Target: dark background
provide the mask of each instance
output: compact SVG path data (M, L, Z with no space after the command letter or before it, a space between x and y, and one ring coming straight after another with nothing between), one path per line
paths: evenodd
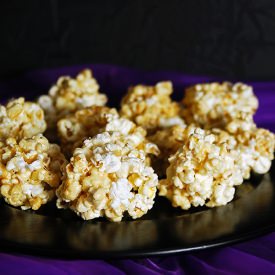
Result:
M221 1L207 0L170 0L124 1L120 0L108 1L96 1L88 0L76 1L68 0L60 1L56 0L48 1L31 0L9 1L0 1L0 77L14 76L23 71L38 68L45 68L76 64L100 63L121 65L149 70L170 70L196 74L216 75L246 79L275 79L275 0L225 0Z

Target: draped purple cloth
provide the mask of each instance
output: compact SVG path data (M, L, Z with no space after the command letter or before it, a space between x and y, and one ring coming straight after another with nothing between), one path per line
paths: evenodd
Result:
M14 254L0 253L0 273L5 274L94 274L140 274L255 274L275 274L275 233L270 234L247 242L236 245L174 256L169 256L157 258L110 260L106 261L98 260L72 260L50 259L39 257ZM176 100L181 98L185 87L195 83L222 80L214 77L198 76L192 76L174 72L145 72L109 65L86 65L63 68L43 70L27 73L16 78L0 82L0 90L1 100L11 96L25 95L33 97L46 92L51 84L55 82L58 76L66 74L74 76L79 70L91 67L100 84L101 90L109 95L111 106L119 102L119 95L126 90L128 86L140 83L151 84L161 80L172 80L174 87ZM255 117L257 125L271 130L275 133L275 81L273 82L246 82L253 85L254 90L260 101L260 107Z

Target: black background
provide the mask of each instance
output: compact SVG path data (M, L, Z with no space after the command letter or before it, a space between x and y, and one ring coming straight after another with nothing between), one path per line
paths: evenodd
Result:
M101 63L116 64L148 70L171 70L199 74L216 75L246 79L275 79L275 0L225 0L221 1L207 0L169 0L125 1L121 0L111 1L97 1L87 0L75 1L69 0L59 1L55 0L49 1L29 0L7 1L0 1L0 76L5 77L13 76L23 71L38 68L45 68L76 64Z

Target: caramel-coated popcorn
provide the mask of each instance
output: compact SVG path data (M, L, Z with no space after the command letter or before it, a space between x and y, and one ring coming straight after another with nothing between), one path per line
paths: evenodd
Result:
M42 204L45 204L55 196L55 190L59 185L62 178L62 170L64 170L66 165L66 161L60 150L59 146L55 144L49 144L48 140L41 134L30 138L23 138L19 143L13 138L9 138L4 141L0 142L0 186L1 194L7 203L25 210L31 208L35 210L39 209Z
M148 86L140 85L134 86L129 88L128 93L124 97L121 102L121 108L120 112L121 116L125 117L135 122L138 126L142 126L150 133L154 133L158 129L168 127L175 125L184 125L183 119L179 117L180 108L178 103L173 101L170 96L172 93L172 83L168 81L169 82L160 82L153 86Z
M195 123L200 127L208 129L216 127L224 129L228 124L237 120L239 124L241 121L245 120L246 124L245 128L250 127L249 123L254 124L252 117L257 109L258 107L258 101L253 92L252 87L241 83L234 84L227 82L219 83L198 84L186 89L184 98L182 102L184 106L182 111L182 115L187 123Z
M84 219L87 220L105 216L112 221L120 221L126 212L134 219L141 217L153 206L158 183L158 179L152 168L146 164L146 155L145 151L130 144L126 136L118 132L104 132L90 139L85 140L82 148L77 148L69 164L66 168L66 177L62 184L57 191L57 205L59 208L68 207Z
M9 137L13 137L19 140L25 137L29 138L35 135L42 133L46 130L46 123L44 119L44 113L40 106L34 103L26 101L23 97L9 101L6 106L0 105L0 140L4 140Z
M180 207L183 209L188 209L192 206L201 206L205 205L211 207L225 205L233 199L235 191L235 186L241 184L243 180L241 172L231 151L227 147L226 143L217 145L215 135L210 134L203 130L192 126L186 127L187 138L177 152L168 159L170 164L167 170L167 178L160 181L159 188L159 195L168 197L174 207Z
M39 97L38 102L44 110L47 123L49 128L55 128L57 121L78 110L91 106L96 105L101 106L106 104L107 100L106 95L99 92L99 86L95 78L94 79L91 70L86 69L81 72L77 75L75 79L68 76L64 76L60 77L55 85L51 87L48 95L44 95Z

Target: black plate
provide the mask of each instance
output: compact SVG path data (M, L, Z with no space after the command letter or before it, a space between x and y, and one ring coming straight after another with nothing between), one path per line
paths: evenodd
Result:
M96 258L114 258L139 256L144 257L194 251L234 243L252 238L271 231L275 228L275 191L274 187L275 177L274 162L271 172L263 176L255 176L249 181L238 187L234 201L225 206L211 209L203 208L198 208L188 211L172 208L167 200L163 198L158 198L153 209L140 220L125 220L119 223L112 223L105 220L83 221L77 217L70 210L56 210L54 204L48 205L37 212L19 210L1 202L0 211L0 242L1 248L25 253L38 254L53 257Z

